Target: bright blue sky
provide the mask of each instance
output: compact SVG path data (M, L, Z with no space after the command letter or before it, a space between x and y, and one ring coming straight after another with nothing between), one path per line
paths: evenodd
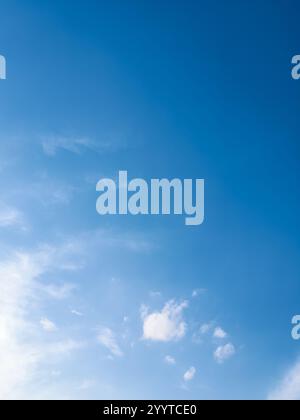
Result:
M300 53L299 34L299 3L293 0L239 1L75 1L30 1L2 0L0 18L0 53L7 58L7 81L0 81L0 187L0 302L0 398L163 398L167 399L266 398L270 395L300 397L298 360L300 344L291 340L291 317L300 312L299 259L299 117L300 83L291 80L291 57ZM99 217L95 210L97 181L102 177L115 177L118 171L126 169L132 178L206 178L206 221L201 227L187 228L181 218L163 217ZM163 342L153 333L143 338L143 329L150 323L165 336ZM160 330L166 321L168 330Z

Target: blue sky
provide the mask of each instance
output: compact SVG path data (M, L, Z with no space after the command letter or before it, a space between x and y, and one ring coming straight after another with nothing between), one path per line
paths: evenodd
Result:
M7 80L0 82L0 303L0 398L148 398L181 399L300 398L300 344L291 339L291 318L300 311L299 294L299 170L298 117L300 84L291 78L291 58L299 52L299 3L293 0L239 1L92 1L30 1L2 0L0 19L0 53L7 59ZM119 170L128 170L130 178L205 178L206 220L201 227L188 228L179 217L100 217L96 212L96 182L103 177L115 178Z

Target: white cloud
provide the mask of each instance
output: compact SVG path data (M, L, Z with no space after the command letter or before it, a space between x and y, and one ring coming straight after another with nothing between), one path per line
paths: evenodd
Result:
M202 335L206 334L210 331L212 327L212 323L206 323L208 324L203 324L200 328L200 332Z
M199 344L201 344L203 341L203 336L207 335L212 329L214 325L214 324L213 320L212 322L206 323L202 325L201 326L198 330L194 333L192 338L194 343Z
M24 217L22 213L18 210L17 209L4 206L1 206L0 211L0 228L16 227L22 229L22 230L26 230L26 225L24 221Z
M142 310L143 330L143 338L147 340L167 342L170 341L175 341L184 337L186 330L186 324L183 319L183 311L188 305L187 301L178 304L174 301L169 301L164 307L161 312L154 312L149 314L147 309L143 306Z
M187 382L188 382L194 379L196 372L196 371L195 367L192 367L188 369L185 373L183 377L184 381Z
M118 357L122 357L123 353L118 344L114 334L112 330L108 328L102 328L99 332L97 339L99 343L110 351L112 355Z
M57 331L57 327L56 327L55 323L46 318L42 318L40 321L40 324L43 330L47 332L53 332Z
M230 343L226 344L226 345L218 347L214 353L214 357L217 362L221 364L236 354L236 350L233 344Z
M42 290L52 298L58 300L60 300L67 299L77 287L73 284L69 283L65 283L60 285L53 284L43 285L41 286Z
M227 337L227 333L220 327L217 327L214 331L213 337L214 336L215 338L222 339L223 339Z
M46 273L50 267L54 268L55 252L49 248L33 253L16 253L10 259L0 262L0 399L35 398L34 392L28 395L29 389L37 375L42 364L47 364L58 357L68 353L80 345L70 339L60 343L52 342L44 344L40 335L39 330L30 319L32 309L37 307L38 301L38 291L40 287L39 277Z
M140 308L140 313L142 320L146 318L149 312L149 307L144 304L142 304Z
M288 400L286 401L300 400L300 361L297 361L294 366L292 366L286 373L281 380L277 385L274 390L269 393L268 398L270 400Z
M176 363L176 361L174 357L167 355L164 360L165 360L165 363L169 365L175 365Z
M33 295L34 285L35 280L43 271L43 257L41 256L39 263L31 256L24 254L17 254L12 260L0 263L0 399L8 398L15 389L17 387L25 382L31 374L40 357L39 350L26 341L19 338L26 336L30 329L30 325L26 318L28 307Z
M195 289L194 291L193 289L192 296L194 298L195 298L205 293L206 293L207 290L205 289Z
M115 138L107 138L107 141L96 142L86 137L57 136L53 135L51 136L47 136L42 139L42 145L43 151L47 156L54 157L59 150L64 150L77 155L81 154L85 149L101 153L125 147L125 144L117 142Z
M64 330L60 328L61 340L57 341L56 334L47 336L42 332L38 322L41 316L47 313L42 305L50 299L62 299L68 296L70 289L62 283L48 285L49 278L53 279L67 271L81 269L80 259L89 256L89 252L96 244L101 246L105 251L107 247L120 247L129 250L137 250L140 238L131 238L137 246L132 247L132 242L128 243L128 235L116 234L110 230L102 230L102 234L90 232L81 235L57 248L48 246L41 247L35 251L14 252L4 260L0 260L0 399L35 399L41 396L63 398L67 390L72 389L72 379L64 378L59 379L60 384L56 383L55 387L49 383L51 377L45 378L44 374L50 370L64 371L62 364L65 357L70 357L75 350L82 349L87 343L63 337ZM114 354L119 357L123 354L113 334L101 337ZM75 334L79 333L77 328L72 328ZM3 246L6 256L8 249Z
M86 343L82 341L78 341L71 339L66 339L66 340L54 342L50 344L47 344L47 348L46 353L48 355L56 356L54 357L61 356L69 355L75 350L79 350L85 347Z
M89 149L93 149L93 143L87 138L81 138L57 136L50 136L43 139L42 142L42 147L45 154L49 156L55 156L58 150L61 149L71 152L71 153L80 154L81 150L85 148Z
M71 315L72 314L76 316L81 317L83 316L83 313L79 311L72 309L71 311Z

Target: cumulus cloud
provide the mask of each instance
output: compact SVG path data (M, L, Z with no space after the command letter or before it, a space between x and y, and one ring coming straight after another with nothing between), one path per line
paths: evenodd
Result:
M269 400L285 400L287 401L300 400L300 360L287 371L281 380L269 394L268 397Z
M185 373L183 377L184 381L187 382L188 382L194 379L196 372L196 371L195 367L192 367L188 369Z
M208 324L203 324L200 328L200 334L204 334L203 335L208 333L211 329L212 327L212 323L206 323Z
M169 365L175 365L176 363L176 361L174 357L167 355L164 360L165 360L165 363Z
M230 343L226 344L226 345L218 347L214 353L214 357L217 362L221 364L223 363L230 358L235 355L236 351L236 350L233 344Z
M217 327L214 331L213 337L214 336L215 338L222 339L223 339L227 337L227 333L220 327Z
M185 301L178 304L172 300L165 304L165 305L161 312L157 312L149 313L147 308L142 307L143 333L143 339L148 340L166 342L179 340L184 337L186 330L186 324L183 319L183 310L188 307L188 302Z
M115 335L111 329L107 328L101 328L99 332L97 339L100 344L110 351L112 355L118 357L122 357L123 353L118 344Z

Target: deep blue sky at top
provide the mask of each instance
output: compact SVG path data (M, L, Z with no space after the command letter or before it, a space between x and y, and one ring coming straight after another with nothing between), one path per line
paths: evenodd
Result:
M300 349L289 337L291 317L300 310L299 297L300 196L299 189L299 116L300 84L291 79L291 57L300 53L299 2L290 0L168 1L30 1L0 0L0 54L7 56L8 78L1 86L0 120L1 134L1 154L21 153L23 158L17 174L12 172L4 181L6 186L31 181L35 171L44 169L54 177L76 185L81 189L75 204L60 212L42 214L24 201L23 205L35 215L40 226L33 240L52 239L58 231L70 234L101 227L101 223L114 223L117 228L160 235L164 250L152 259L157 271L141 280L140 290L160 288L169 296L200 286L208 288L216 300L215 311L235 332L238 343L246 349L239 357L238 365L233 367L236 380L231 392L243 396L239 383L248 382L244 392L255 396L287 365L295 359ZM95 212L95 182L103 175L114 176L120 169L127 169L130 177L206 178L206 220L203 226L188 230L181 219L121 218L103 222ZM92 138L96 143L113 142L115 149L101 155L87 151L79 156L61 153L54 159L46 159L35 145L39 138L48 134ZM220 389L216 395L232 396L226 389L224 372L218 378ZM84 177L91 173L92 182L84 184ZM21 139L18 145L8 139Z

